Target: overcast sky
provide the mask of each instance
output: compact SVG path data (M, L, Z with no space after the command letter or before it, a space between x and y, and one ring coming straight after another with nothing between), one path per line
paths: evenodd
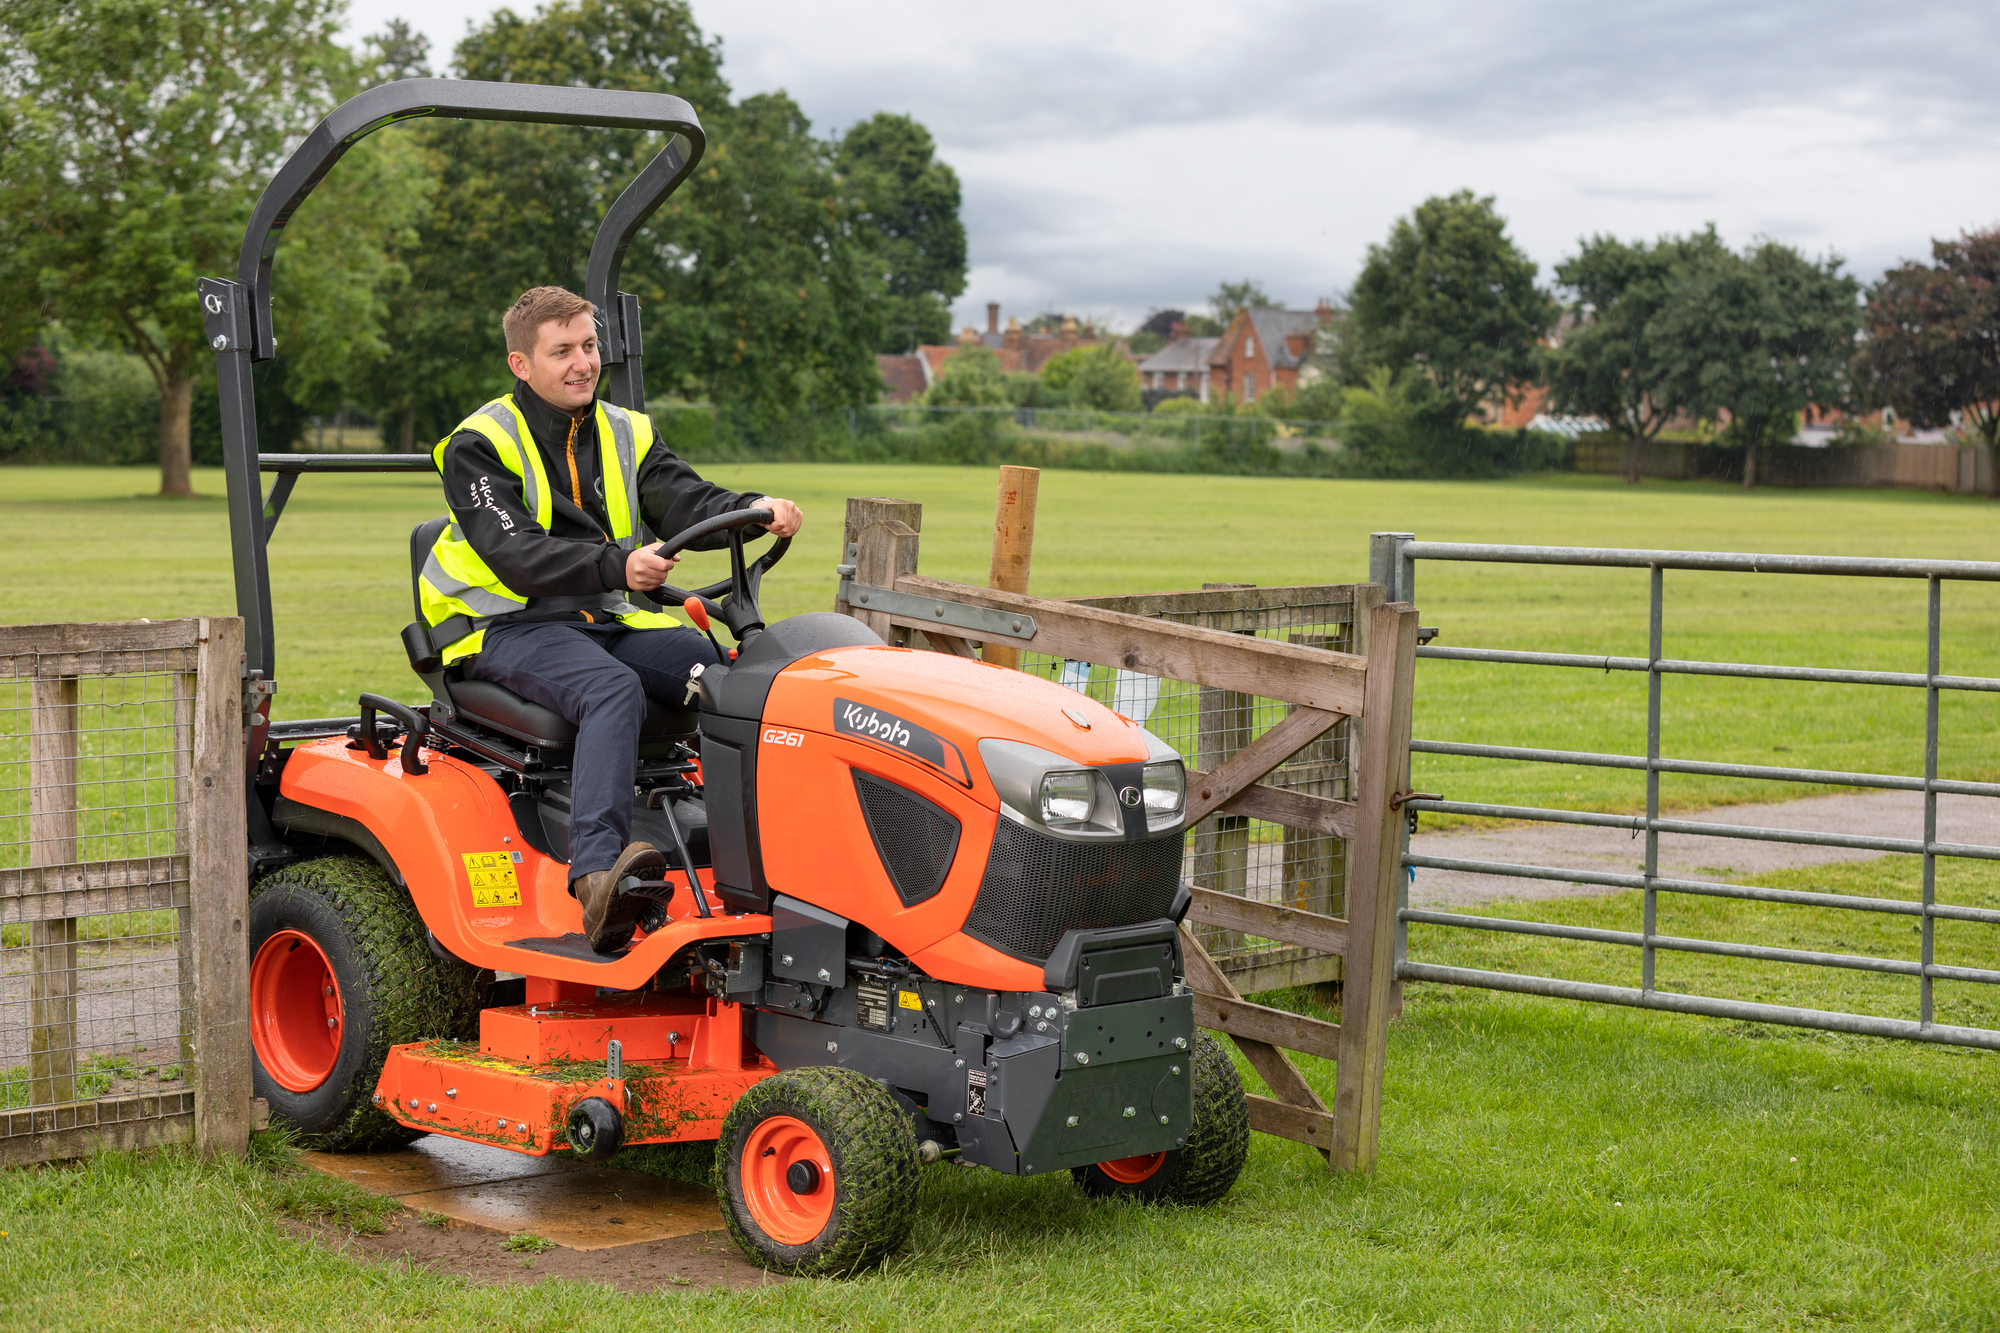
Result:
M982 324L987 300L1024 317L1049 307L1136 323L1153 306L1200 307L1219 281L1250 276L1292 306L1343 291L1393 220L1427 196L1466 187L1491 196L1545 279L1584 234L1648 237L1714 223L1735 247L1768 235L1817 255L1835 251L1865 280L1902 259L1928 257L1929 238L2000 222L2000 4L1775 0L1403 0L1399 3L1026 0L977 7L895 0L849 5L786 0L696 0L697 21L723 39L724 72L738 95L784 88L826 134L883 110L909 113L929 127L962 180L972 268L956 322ZM430 36L440 68L467 25L499 7L481 0L433 0L417 10L391 0L353 0L349 34L359 37L401 14Z

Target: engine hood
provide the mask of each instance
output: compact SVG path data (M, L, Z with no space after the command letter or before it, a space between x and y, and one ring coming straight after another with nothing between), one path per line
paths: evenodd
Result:
M940 653L866 646L835 649L803 658L779 673L768 696L764 725L852 738L899 751L990 797L992 789L980 771L977 743L990 738L1017 741L1044 749L1088 766L1145 761L1150 752L1143 728L1082 694L1026 673Z

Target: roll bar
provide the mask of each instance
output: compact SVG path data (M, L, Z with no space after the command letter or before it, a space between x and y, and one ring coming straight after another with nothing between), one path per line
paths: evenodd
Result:
M258 199L245 235L235 279L201 278L197 284L206 337L216 357L238 611L245 622L245 678L273 678L274 654L267 543L299 474L308 471L422 471L433 467L428 455L328 456L260 453L250 366L277 355L272 317L272 263L287 226L304 200L356 142L385 126L418 116L665 131L669 141L612 204L597 231L587 264L585 294L604 315L605 398L637 412L644 409L638 300L617 288L624 257L637 230L700 164L706 139L693 107L677 96L625 90L426 78L395 81L360 93L329 113L282 165ZM279 474L268 497L262 491L261 472ZM263 727L255 727L250 754L261 750Z

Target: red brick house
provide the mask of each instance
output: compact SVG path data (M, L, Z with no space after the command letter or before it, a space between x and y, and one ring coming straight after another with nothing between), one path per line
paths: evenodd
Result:
M1241 307L1206 359L1211 393L1232 396L1247 404L1274 388L1297 388L1313 357L1319 327L1331 321L1335 313L1324 299L1314 311L1291 311L1273 307Z

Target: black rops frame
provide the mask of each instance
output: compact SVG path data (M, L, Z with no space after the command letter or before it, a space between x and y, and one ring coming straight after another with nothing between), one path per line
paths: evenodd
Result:
M394 122L423 116L664 131L670 136L665 146L614 201L596 232L587 266L585 295L603 312L604 397L616 405L643 412L642 349L638 299L616 289L624 257L636 231L692 172L705 151L705 136L692 106L676 96L635 91L438 79L396 81L363 92L332 111L285 162L258 201L246 231L236 279L202 278L197 283L207 339L216 356L237 605L245 633L247 756L254 764L268 733L269 684L275 669L267 544L299 475L308 472L432 472L431 454L263 454L258 445L251 366L277 354L271 316L272 262L285 227L310 192L359 139ZM269 495L262 493L261 472L277 474Z

